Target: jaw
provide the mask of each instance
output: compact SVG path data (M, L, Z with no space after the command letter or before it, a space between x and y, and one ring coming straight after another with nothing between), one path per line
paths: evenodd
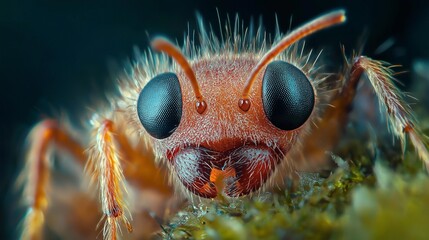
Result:
M201 146L197 147L189 147L182 149L174 149L168 156L169 161L182 184L191 192L203 198L214 198L221 192L230 197L235 197L247 195L261 188L274 171L277 165L283 158L286 150L282 149L274 149L264 145L244 145L242 146L219 152Z

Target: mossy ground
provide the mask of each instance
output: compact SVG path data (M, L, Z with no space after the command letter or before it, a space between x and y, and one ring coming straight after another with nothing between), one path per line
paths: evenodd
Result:
M219 201L188 207L175 215L158 236L167 239L429 239L429 176L411 146L408 147L404 155L398 146L392 149L379 141L369 144L362 144L363 141L349 141L337 150L338 154L334 156L339 166L324 177L320 174L304 174L297 188L293 191L287 190L277 193L265 193L251 199L240 199L233 202ZM351 152L346 160L340 158L341 152ZM426 124L426 135L429 129Z

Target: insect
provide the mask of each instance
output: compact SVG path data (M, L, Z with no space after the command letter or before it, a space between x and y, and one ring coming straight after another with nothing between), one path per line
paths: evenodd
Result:
M386 63L358 55L347 58L343 72L334 75L325 73L316 60L309 62L309 56L298 49L298 41L315 32L345 22L344 10L337 10L318 17L284 36L277 35L273 44L268 43L262 32L229 32L220 38L200 27L200 47L187 36L182 50L164 38L152 39L152 49L164 54L149 51L140 57L128 73L120 78L120 96L111 99L111 105L94 113L90 123L90 133L83 137L73 138L74 131L56 120L46 119L37 124L29 133L29 148L24 172L25 196L29 204L22 235L25 240L42 238L44 226L50 226L54 233L71 228L64 223L74 222L76 231L64 237L96 238L95 226L101 216L104 239L117 239L124 227L131 233L128 238L140 238L153 229L153 218L148 212L161 216L168 210L178 208L173 196L184 196L193 201L202 201L219 197L233 198L244 197L265 190L287 178L292 178L295 172L306 166L315 166L321 163L326 151L332 149L339 140L359 82L368 80L378 97L382 111L386 112L392 133L404 143L409 138L425 165L429 168L429 153L409 107L403 100L404 94L395 87L392 66ZM95 199L84 196L69 198L66 189L58 189L60 196L48 191L51 186L51 151L54 147L71 156L79 169L86 169L91 181L97 186ZM56 209L66 206L73 209L61 217L55 217L54 199L64 203ZM299 155L305 155L306 165L297 160Z

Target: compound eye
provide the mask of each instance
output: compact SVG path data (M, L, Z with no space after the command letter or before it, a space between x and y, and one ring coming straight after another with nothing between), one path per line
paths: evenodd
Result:
M168 73L159 74L149 81L140 93L137 103L137 110L138 116L143 126L152 137L159 139L163 139L169 137L175 130L178 126L180 122L182 114L182 96L179 81L176 74L168 72Z
M272 124L278 128L284 130L293 130L298 128L304 124L311 114L314 107L315 96L311 83L303 72L292 64L282 61L272 61L266 68L263 79L262 92L262 98L264 110L267 117Z

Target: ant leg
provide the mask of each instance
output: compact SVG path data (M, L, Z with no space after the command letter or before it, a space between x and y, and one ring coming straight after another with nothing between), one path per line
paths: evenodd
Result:
M316 150L316 148L323 149L332 149L339 139L344 126L347 120L347 117L359 81L364 74L371 84L380 103L380 107L387 112L389 126L392 133L400 139L402 146L405 146L406 135L410 139L420 158L424 163L429 171L429 153L426 144L423 139L423 135L418 128L412 115L410 106L403 101L404 94L395 87L394 83L394 72L391 66L384 62L374 60L364 56L353 57L353 64L348 64L349 69L346 75L346 80L341 90L331 103L335 107L327 109L323 118L315 132L314 138L323 139L323 143L317 142L309 142L309 150L321 154L321 150ZM323 144L319 147L315 144Z
M106 219L103 231L103 235L105 239L117 239L117 234L120 229L119 223L122 221L130 232L132 231L132 227L125 214L130 215L125 202L124 201L124 192L127 192L125 185L123 171L121 165L119 152L115 143L115 138L116 130L112 121L108 120L103 120L95 129L96 133L95 142L90 149L90 156L87 167L88 171L93 174L92 181L98 183L100 194L102 210Z
M29 137L30 147L26 157L26 166L20 177L23 181L24 185L24 195L29 204L29 209L25 217L21 239L42 239L42 229L45 218L45 212L48 206L47 191L50 175L50 156L49 151L53 143L57 146L70 152L83 167L86 161L84 150L75 140L71 138L65 130L61 128L55 120L47 119L37 124L30 132Z
M93 182L104 183L104 188L99 189L105 191L101 201L105 215L110 212L111 216L107 214L108 219L104 230L107 238L110 232L111 239L115 239L117 228L117 220L112 220L112 216L116 215L113 219L127 219L118 215L120 211L123 215L122 195L123 187L123 176L137 184L142 189L152 189L168 197L172 195L172 190L162 178L167 175L155 164L153 154L149 148L143 144L132 146L121 129L115 129L112 122L107 120L96 128L97 132L95 141L91 150L91 162L86 162L88 158L83 147L66 132L55 120L47 119L37 124L28 135L29 147L26 158L26 165L17 182L24 186L24 196L29 205L29 209L24 219L21 239L42 239L43 226L47 220L46 212L49 204L48 193L51 172L50 161L50 150L55 146L70 153L82 168L87 164L87 170L94 174ZM111 203L120 203L117 209ZM125 221L127 227L131 230L131 225ZM119 162L119 156L126 161ZM123 174L120 164L123 164ZM114 226L114 231L110 228Z
M128 206L129 203L125 201L125 194L128 193L125 183L125 178L137 185L142 189L150 189L154 190L168 198L172 194L172 190L166 183L162 177L166 176L162 168L156 165L154 156L147 146L140 144L133 146L130 141L121 125L122 121L115 123L113 121L105 119L96 124L94 129L95 133L95 137L90 150L90 156L86 170L92 175L92 181L98 183L102 210L106 219L103 231L104 238L109 239L117 239L120 228L120 222L124 223L129 233L133 231L132 227L128 219L131 215Z
M394 80L394 73L391 66L384 62L374 60L363 56L353 58L353 64L350 73L348 84L353 86L355 88L362 74L365 73L373 88L380 103L380 105L387 113L389 125L390 129L394 135L398 137L404 149L406 141L406 136L408 136L412 144L416 150L420 158L424 162L426 169L429 169L429 154L426 143L424 141L424 136L418 128L413 117L411 107L403 101L404 94L396 88L393 82Z

